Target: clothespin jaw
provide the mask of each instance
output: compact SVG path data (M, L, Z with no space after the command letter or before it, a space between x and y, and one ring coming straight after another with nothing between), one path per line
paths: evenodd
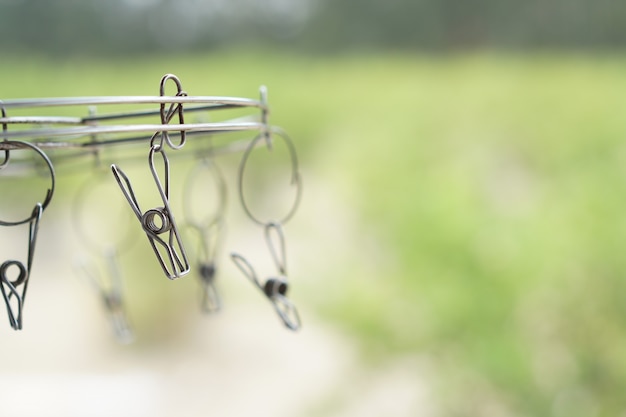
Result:
M0 290L6 305L10 325L15 330L22 330L22 320L23 294L20 294L17 287L28 279L28 273L22 262L11 260L3 263L0 267ZM15 281L11 281L7 276L7 269L12 266L16 266L19 270L19 275Z
M286 277L282 276L278 277L273 277L268 279L263 286L264 293L271 301L277 313L282 320L286 327L292 330L298 330L301 326L300 318L297 310L294 304L287 298L288 284Z
M33 260L39 223L43 209L41 203L37 203L31 215L29 226L28 257L26 266L21 261L13 260L6 261L0 265L0 289L6 306L10 324L14 330L21 330L23 321L22 318L22 312ZM8 274L8 270L13 267L17 267L18 271L17 277L12 281ZM21 286L21 293L17 288Z
M222 305L220 297L215 285L216 268L215 264L211 262L212 263L200 263L198 266L198 270L202 289L201 294L201 308L204 313L213 313L221 310Z
M275 277L268 278L262 286L254 269L248 260L239 254L235 253L231 253L231 258L235 264L242 272L268 299L273 305L283 324L288 328L295 331L301 327L301 322L296 307L286 296L288 288L287 280L285 276Z

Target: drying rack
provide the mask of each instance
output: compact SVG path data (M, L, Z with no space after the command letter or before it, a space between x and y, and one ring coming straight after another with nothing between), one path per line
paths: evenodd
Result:
M260 99L187 95L178 77L167 73L159 83L159 96L106 96L0 100L0 177L25 176L35 173L48 178L49 184L46 191L29 212L10 219L0 218L0 226L9 227L28 225L28 236L25 260L11 259L0 264L0 289L11 327L16 330L22 329L24 305L33 267L39 223L45 220L45 210L54 201L58 166L69 170L76 161L87 161L94 166L101 166L104 153L111 149L121 149L121 154L105 158L114 160L106 179L117 184L147 239L157 262L168 279L175 280L195 269L202 285L202 310L208 312L218 311L223 305L215 285L217 248L223 237L226 181L213 159L224 153L241 153L237 182L237 195L245 213L262 233L276 272L265 279L260 279L248 258L239 253L230 253L231 259L244 276L270 301L283 324L291 330L297 330L301 324L297 309L287 296L286 246L283 226L294 214L300 201L301 182L295 145L283 130L270 124L266 87L260 87ZM260 147L272 151L276 140L282 140L288 151L292 185L296 188L295 197L287 213L280 218L265 219L256 214L248 202L243 189L244 177L251 153ZM118 260L119 247L101 247L82 232L85 226L78 223L78 234L106 265L104 273L91 263L83 263L77 267L100 295L118 340L129 343L134 337L127 315ZM170 167L175 170L178 156L191 154L201 163L192 170L194 177L217 183L218 210L199 220L172 210L170 195ZM124 169L129 160L146 160L154 182L153 191L161 202L158 206L146 209L137 198L136 185ZM180 214L186 216L185 225L199 235L200 249L193 261L189 259L183 234L177 220ZM236 117L221 119L214 116L221 110L236 112ZM239 132L235 139L216 142L213 138ZM85 113L85 107L88 115L74 116L78 112Z

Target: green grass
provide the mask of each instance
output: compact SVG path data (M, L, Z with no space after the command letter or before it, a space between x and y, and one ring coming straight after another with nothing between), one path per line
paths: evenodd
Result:
M44 96L154 94L161 74L174 71L190 93L255 97L258 85L268 84L274 122L285 127L296 140L308 171L332 180L352 194L355 214L394 261L376 263L372 248L363 248L363 265L338 265L336 279L354 285L331 303L317 306L322 315L358 336L373 359L396 354L418 354L428 358L437 376L437 401L447 416L491 415L488 410L501 410L512 415L547 416L615 416L626 412L623 396L626 385L626 259L623 252L626 235L626 60L616 56L504 56L480 55L441 57L388 55L317 58L266 53L226 52L207 56L144 57L138 60L53 62L31 57L4 57L0 72L0 98ZM362 282L377 282L379 286L355 286ZM327 249L320 243L320 257Z

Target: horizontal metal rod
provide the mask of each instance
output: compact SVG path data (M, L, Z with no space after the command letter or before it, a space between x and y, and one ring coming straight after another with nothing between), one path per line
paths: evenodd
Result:
M63 106L94 105L148 104L182 104L186 103L207 104L238 107L253 107L266 109L266 105L258 100L243 98L212 96L95 96L93 97L69 97L47 98L21 99L2 100L0 103L5 109L16 108Z
M260 130L266 128L265 124L258 122L241 122L237 123L221 122L215 123L164 124L144 124L126 125L92 126L53 128L36 129L13 131L0 132L0 138L11 140L13 139L79 136L141 132L172 132L181 131L190 132L194 131L203 132L224 132L239 131ZM8 149L0 142L0 150Z
M69 174L75 172L85 173L85 165L92 164L97 161L100 166L107 166L114 162L127 164L131 163L136 164L145 163L145 152L140 155L125 155L112 159L106 156L101 156L92 150L85 150L75 153L50 156L57 173ZM180 160L209 157L244 152L250 145L250 139L244 139L221 145L213 145L207 148L200 148L190 152L173 152L168 154L168 158L175 160ZM3 175L14 177L24 176L33 172L31 170L40 168L40 164L29 158L24 159L12 157L8 168L3 170ZM266 142L258 141L254 146L261 146Z
M0 117L0 124L57 124L78 125L91 124L95 122L134 118L159 115L161 110L149 109L151 110L133 111L96 115L81 117L49 116L22 116ZM184 113L193 112L219 110L241 108L240 106L211 104L211 105L196 106L184 108Z
M145 110L143 111L133 111L121 113L115 113L98 115L86 116L81 119L83 123L88 123L100 121L115 120L129 118L141 117L159 115L161 110ZM209 105L184 107L184 113L192 112L220 110L239 108L242 107L228 104L211 104Z
M95 140L87 142L77 143L64 143L63 148L79 148L83 149L100 148L111 145L126 144L134 144L148 141L153 136L144 136L127 137L102 140ZM205 136L231 132L234 132L232 131L195 131L187 132L187 136L203 135ZM60 142L32 142L40 148L46 148L46 144L50 144L49 148L55 147L54 145ZM180 133L171 135L176 142L176 138L180 137Z
M80 125L85 124L82 117L77 117L48 116L18 116L16 117L0 117L0 124L36 124L34 125L43 124L57 124L76 125Z

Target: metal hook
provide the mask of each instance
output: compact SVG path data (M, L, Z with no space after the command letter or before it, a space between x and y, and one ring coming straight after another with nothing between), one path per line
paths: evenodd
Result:
M169 204L169 161L163 149L156 149L152 147L149 153L149 164L156 186L164 205L142 212L138 203L129 179L115 164L111 165L112 172L119 186L140 223L166 276L170 279L176 279L188 273L190 269L187 257L181 237ZM160 180L154 165L154 152L159 152L162 157L165 169L165 186ZM158 243L167 254L167 263L157 245ZM167 241L159 236L168 233Z
M194 230L199 239L199 247L196 254L198 267L198 275L202 289L201 296L201 307L203 311L208 313L215 312L221 309L221 301L215 285L217 266L217 254L223 235L222 230L224 226L224 214L226 203L226 183L222 173L211 159L201 159L189 173L184 187L184 208L185 220L188 227ZM191 211L191 197L194 193L193 189L194 179L200 178L200 170L208 170L216 184L217 190L217 210L206 218L201 220L195 219Z
M241 255L236 253L231 253L231 258L235 264L250 281L269 299L285 326L292 330L298 330L301 326L300 318L297 310L295 306L286 296L288 289L288 284L285 276L275 277L269 277L262 286L253 267L248 260Z
M5 154L4 160L0 165L0 169L4 168L9 162L10 156L10 151L7 149L4 150ZM6 118L7 116L6 110L4 104L2 100L0 100L0 111L2 118ZM8 124L6 123L2 123L2 133L6 133L8 129ZM6 139L3 140L6 141Z
M290 209L284 217L275 223L285 224L295 213L298 207L301 198L302 186L296 150L293 142L285 132L281 129L275 127L270 129L272 133L282 138L286 144L290 155L292 172L291 175L291 184L296 187L296 195L293 203ZM247 216L253 221L261 226L265 226L268 222L262 220L253 214L245 198L243 190L243 182L245 169L251 152L256 146L257 142L263 138L263 134L260 134L251 141L245 151L239 164L238 177L238 193L243 208ZM267 148L271 151L271 148Z
M162 125L169 124L174 115L177 113L178 115L179 124L184 124L184 112L182 103L171 103L166 113L165 110L165 103L160 103L160 116ZM173 144L167 131L157 132L151 140L151 144L154 146L155 137L160 133L161 139L159 146L160 147L164 141L173 149L179 149L183 147L186 141L186 131L180 131L180 141L177 145ZM176 96L187 96L187 92L183 91L181 82L179 78L172 74L165 74L160 81L160 95L165 97L165 86L168 80L171 80L175 83L177 90Z
M13 329L18 330L22 330L22 313L33 261L40 218L43 211L43 207L41 203L37 203L34 208L30 217L29 230L28 255L26 267L22 262L15 260L10 260L6 261L0 265L0 291L5 302L10 324ZM18 268L19 272L17 278L12 281L7 275L7 270L13 266ZM22 284L22 289L21 294L17 289Z
M125 306L122 287L122 280L119 266L117 260L117 255L114 248L104 252L104 257L106 264L108 273L103 274L96 268L94 263L88 264L82 261L78 266L100 296L117 340L121 343L129 343L133 341L134 335L127 316Z
M39 154L47 165L50 174L51 184L46 193L43 203L41 203L42 211L46 209L51 200L54 193L55 187L56 176L52 162L44 152L36 146L27 142L21 141L4 141L0 143L0 150L6 150L4 151L19 149L30 148ZM30 222L34 219L35 213L34 211L29 217L18 221L8 221L0 220L0 226L11 226L18 225ZM5 160L5 166L8 160L9 159Z

